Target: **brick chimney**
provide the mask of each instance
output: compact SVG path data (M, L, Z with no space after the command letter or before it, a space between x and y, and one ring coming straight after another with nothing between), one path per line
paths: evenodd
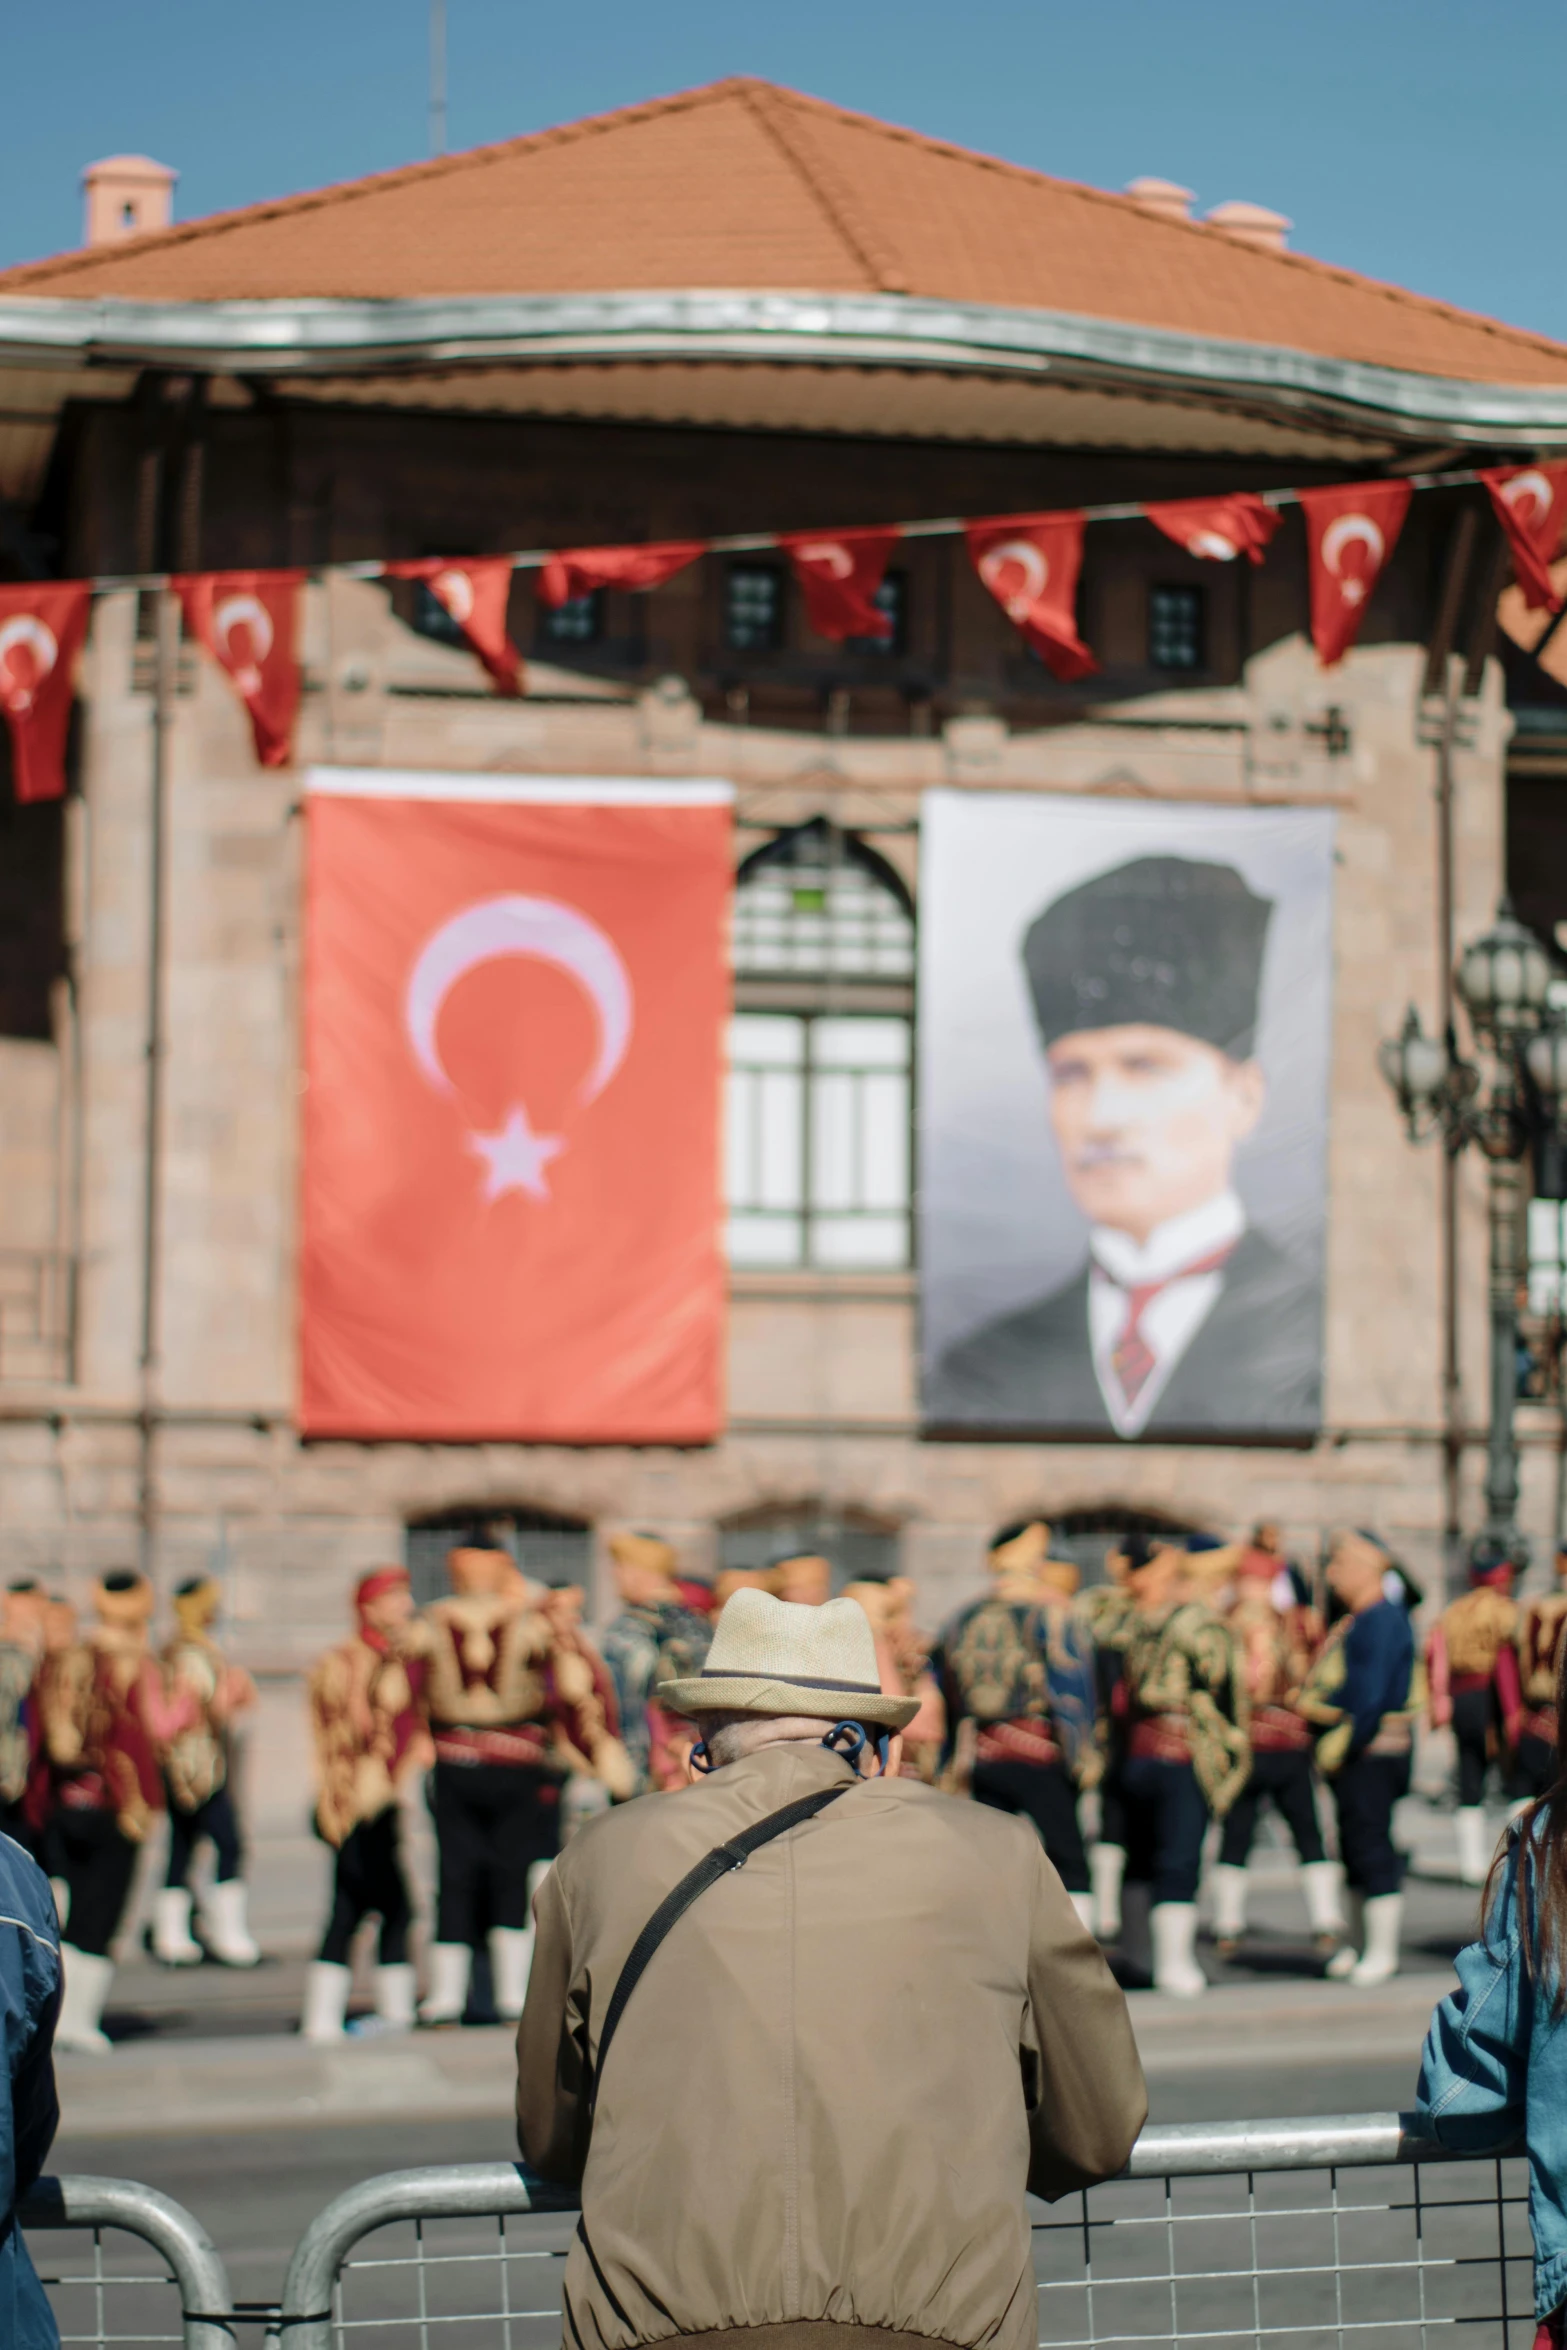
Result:
M1260 205L1241 200L1231 200L1213 207L1205 217L1205 224L1238 242L1263 250L1279 252L1286 249L1288 233L1293 224L1287 217Z
M1158 217L1182 222L1190 220L1194 192L1175 183L1155 177L1141 177L1127 184L1124 193L1142 208Z
M174 186L178 172L143 155L112 156L87 166L81 175L85 209L84 240L87 246L97 246L168 227L172 220Z

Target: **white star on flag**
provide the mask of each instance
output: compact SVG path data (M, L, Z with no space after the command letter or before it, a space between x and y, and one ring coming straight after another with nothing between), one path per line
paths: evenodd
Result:
M492 1203L511 1191L520 1191L544 1202L551 1197L543 1170L565 1148L563 1137L533 1134L523 1107L513 1109L497 1134L469 1133L468 1149L486 1164L481 1186L485 1202Z

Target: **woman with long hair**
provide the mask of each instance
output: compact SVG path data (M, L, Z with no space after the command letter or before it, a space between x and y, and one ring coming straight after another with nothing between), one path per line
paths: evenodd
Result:
M1492 1867L1482 1900L1480 1937L1458 1955L1459 1988L1437 2006L1425 2045L1416 2103L1419 2125L1446 2148L1481 2155L1523 2140L1530 2167L1530 2221L1535 2253L1536 2350L1567 2350L1563 2323L1567 2313L1567 1662L1565 1655L1559 1685L1554 1777L1543 1795L1520 1813Z

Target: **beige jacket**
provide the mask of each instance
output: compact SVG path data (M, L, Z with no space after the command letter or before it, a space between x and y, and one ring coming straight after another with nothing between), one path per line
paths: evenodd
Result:
M518 2134L526 2161L553 2180L582 2183L583 2223L565 2266L566 2350L616 2350L678 2336L769 2335L775 2350L849 2350L892 2350L886 2336L1032 2350L1038 2331L1024 2187L1051 2198L1120 2170L1146 2115L1146 2093L1124 2000L1027 1823L903 1779L867 1781L705 1892L659 1949L626 2009L607 2064L588 2150L585 2090L609 1998L634 1940L661 1900L708 1850L753 1822L845 1774L846 1765L815 1745L769 1747L685 1792L636 1802L589 1825L568 1844L537 1898L537 1947L519 2036Z

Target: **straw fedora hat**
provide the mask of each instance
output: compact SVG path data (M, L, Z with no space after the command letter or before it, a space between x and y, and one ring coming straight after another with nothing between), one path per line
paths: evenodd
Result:
M854 1599L840 1598L819 1606L791 1605L758 1590L741 1589L724 1605L702 1674L672 1681L656 1692L661 1706L683 1715L712 1712L854 1720L891 1729L903 1728L918 1710L918 1699L885 1694L881 1687L874 1639L867 1615Z

